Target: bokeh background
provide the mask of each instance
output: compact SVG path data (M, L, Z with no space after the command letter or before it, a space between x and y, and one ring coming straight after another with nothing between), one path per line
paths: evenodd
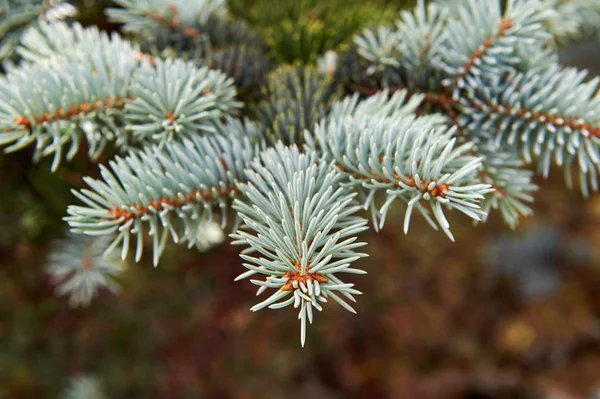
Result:
M243 270L236 249L225 243L205 253L170 246L156 269L147 260L127 266L120 296L103 293L86 309L70 309L65 298L56 297L42 267L53 240L65 233L61 219L72 200L69 189L82 186L82 176L97 173L97 166L82 156L52 175L47 164L32 166L28 152L0 156L0 398L58 398L77 376L90 376L108 398L509 398L600 399L600 195L585 200L576 192L566 191L558 170L549 181L539 180L534 216L524 220L516 231L510 231L495 213L485 225L473 226L467 218L451 215L456 244L415 217L408 236L402 233L402 209L396 209L382 233L366 232L362 236L370 256L357 265L369 274L351 279L364 294L356 306L359 315L353 315L338 306L329 306L309 329L306 348L300 349L298 320L292 310L248 312L255 302L254 287L247 281L232 281ZM314 62L325 50L345 47L352 34L365 27L396 19L398 11L412 1L311 0L307 1L236 0L229 2L233 15L245 19L266 37L272 59L277 63ZM600 75L600 44L571 42L561 49L563 63L587 68ZM107 2L81 0L81 21L112 30L99 11Z

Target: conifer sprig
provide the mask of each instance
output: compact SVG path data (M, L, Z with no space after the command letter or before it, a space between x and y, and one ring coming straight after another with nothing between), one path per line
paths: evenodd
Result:
M364 273L350 265L363 256L357 236L369 223L356 213L369 209L376 229L383 228L390 206L404 205L404 232L408 232L412 215L416 210L436 229L440 228L453 240L446 214L454 209L476 222L485 221L491 209L497 209L513 229L522 216L530 215L535 185L524 163L536 162L541 173L547 177L552 162L564 167L569 186L576 168L583 195L598 189L600 126L599 78L586 81L586 72L559 68L548 25L557 14L555 0L488 0L418 1L413 12L403 12L394 26L363 30L345 55L328 52L320 68L296 65L279 66L272 73L263 40L243 23L227 18L225 0L114 0L121 8L108 10L111 21L120 23L138 45L93 28L44 21L37 7L18 28L10 18L0 21L0 36L7 31L8 40L21 37L17 52L25 62L8 68L0 80L0 143L8 152L35 145L34 159L54 155L53 171L63 158L72 159L84 139L94 159L111 143L130 152L101 167L101 178L85 178L88 188L73 192L81 204L69 206L66 220L73 231L105 240L107 254L118 249L123 259L135 245L135 261L141 258L145 235L150 235L155 266L169 240L204 249L223 238L214 223L235 220L234 244L246 245L241 254L246 270L238 279L252 277L260 295L271 288L275 292L251 309L296 307L301 324L301 344L305 343L307 326L329 297L354 313L350 304L360 292L340 279L341 273ZM244 118L235 119L248 93L261 94ZM63 292L88 286L78 280L66 284ZM336 101L339 85L355 93ZM82 263L69 262L68 271L80 270ZM53 265L51 272L58 275L65 271ZM0 59L5 42L0 39Z
M600 118L600 96L597 91L600 83L600 78L595 78L585 82L587 72L571 68L565 69L555 66L542 71L535 70L524 74L514 74L499 85L487 84L479 81L478 90L471 96L462 100L465 105L463 123L473 130L494 132L498 145L509 144L527 162L537 161L539 171L547 178L553 159L556 164L564 167L567 184L572 187L572 170L575 165L579 172L579 186L585 196L589 195L590 190L598 191L598 174L600 166Z
M144 150L131 152L127 157L118 157L110 163L110 169L101 165L102 179L84 178L90 189L73 192L84 204L69 206L66 220L75 232L99 236L117 234L108 251L120 246L122 259L128 255L132 235L136 240L135 261L142 257L143 239L145 228L153 240L153 263L157 264L169 236L175 242L188 242L190 247L196 244L198 231L205 221L220 220L223 227L227 221L227 213L232 200L239 195L238 181L246 181L245 167L258 151L258 145L253 145L248 138L216 136L193 137L182 142L166 143L161 151L148 147Z
M240 186L242 191L249 201L236 200L234 206L244 222L242 228L231 236L237 240L233 243L248 245L258 255L242 254L247 272L240 275L238 280L259 274L267 277L263 280L255 279L250 281L259 287L257 295L270 288L277 290L265 300L252 307L253 312L267 307L275 309L291 306L300 310L298 316L301 322L301 345L305 343L307 321L312 324L314 311L322 311L322 304L330 298L352 312L356 312L346 301L355 301L354 296L362 293L353 288L353 284L344 283L338 276L342 273L365 273L349 266L365 254L354 251L365 244L356 241L356 235L366 229L367 220L354 215L361 207L353 201L354 194L339 185L344 178L330 165L321 161L315 152L300 153L296 146L284 147L281 143L264 152L252 164L248 174L249 182Z
M135 71L129 88L130 101L125 104L125 118L127 122L127 129L143 141L159 142L159 147L175 138L190 137L206 132L214 133L213 123L228 114L233 114L240 105L235 99L236 92L232 79L218 71L211 70L206 67L197 68L194 63L168 59L164 61L156 60L152 66L148 65Z
M144 35L150 35L159 28L166 27L179 31L183 35L195 36L200 33L192 26L199 23L204 24L212 15L223 16L227 10L225 0L113 0L120 8L109 8L106 12L111 22L124 24L123 31Z
M114 32L110 35L94 26L85 27L75 22L70 24L62 21L55 21L51 22L41 22L34 28L30 28L22 35L17 52L23 59L31 63L41 63L59 57L67 57L76 53L78 57L92 56L100 53L101 58L108 61L114 53L126 58L130 52L134 59L141 51L139 45L123 39L120 35ZM127 58L123 60L127 63Z
M92 158L98 157L109 140L115 140L120 146L128 142L126 134L121 132L124 121L123 116L123 107L128 98L128 87L133 72L138 66L138 62L132 55L134 48L126 46L116 48L107 60L101 53L75 54L69 59L55 58L52 63L26 65L19 69L12 71L0 89L0 145L7 146L7 151L15 151L35 143L34 161L48 155L53 155L52 171L56 170L64 155L68 160L75 155L83 138L89 142L89 153ZM63 148L66 144L69 148L65 155Z
M419 0L413 11L403 10L401 14L401 18L396 22L397 33L400 37L397 45L401 54L402 62L410 68L412 73L419 73L419 69L424 68L430 68L429 64L438 57L442 50L445 37L448 33L445 28L450 14L446 8L434 3L430 3L426 5L424 1Z
M77 11L71 4L62 0L0 0L0 62L10 58L14 53L20 41L22 34L26 32L29 28L34 27L37 23L47 21L55 21L75 16Z
M599 125L594 113L598 112L597 80L583 83L586 73L582 71L562 70L557 64L556 50L551 41L552 35L545 27L557 12L555 2L539 0L510 0L506 2L477 0L458 0L448 2L418 3L412 14L405 13L397 23L397 28L367 31L356 38L358 60L353 60L352 55L339 58L337 76L345 78L347 87L360 93L370 95L386 88L391 91L408 90L411 96L425 95L416 113L440 112L445 115L447 125L457 125L460 138L479 144L473 152L499 153L499 158L493 160L493 173L487 173L484 165L481 174L498 190L486 200L486 210L492 202L501 209L507 223L515 227L517 216L531 213L528 207L533 189L531 178L506 151L512 151L528 163L537 162L539 171L547 177L552 162L564 167L568 186L572 185L573 165L579 172L579 185L584 195L598 189L598 139L595 133ZM489 137L495 137L496 151L490 148ZM505 162L507 168L502 168L498 162ZM513 182L506 181L512 175Z
M456 145L455 130L442 127L429 117L418 118L413 116L375 118L346 117L339 120L319 124L315 132L315 141L327 160L331 160L348 180L349 184L359 190L365 209L371 210L375 224L382 229L389 206L398 199L408 203L403 230L408 232L412 211L416 210L423 214L434 228L440 227L453 240L443 208L456 209L477 221L486 216L478 204L490 190L490 185L480 183L477 179L477 169L481 167L481 159L470 155L474 143ZM378 211L375 205L377 192L385 193L387 199ZM428 203L435 219L430 217L423 203Z
M111 38L94 28L68 27L64 24L40 25L40 30L29 34L21 51L25 58L37 60L9 73L0 88L0 144L7 147L6 151L15 151L35 143L34 160L53 154L52 171L56 170L63 158L70 159L76 154L81 142L85 139L89 143L89 156L95 160L104 150L108 142L113 142L119 147L127 148L132 144L157 143L162 146L166 142L207 132L214 133L214 123L223 117L233 113L239 108L233 81L221 72L180 60L154 60L151 65L142 57L138 47L113 34Z
M543 0L508 0L503 10L500 1L465 0L459 5L458 16L448 22L445 38L441 45L439 65L450 77L445 82L446 86L451 86L456 97L459 90L466 86L470 77L479 76L496 81L503 73L514 70L514 65L520 62L519 46L542 42L552 37L542 23L552 14Z

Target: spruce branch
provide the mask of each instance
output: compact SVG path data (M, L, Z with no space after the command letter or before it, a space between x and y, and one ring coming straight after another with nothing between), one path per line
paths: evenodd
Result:
M212 123L225 115L234 113L240 105L235 99L236 91L232 80L222 73L205 67L197 68L194 63L168 59L164 61L155 59L154 65L140 68L134 72L129 91L130 100L125 104L125 117L128 129L141 140L151 140L159 143L159 147L179 136L191 137L203 132L213 132Z
M263 152L259 159L255 160L248 171L249 182L240 186L250 203L236 199L234 206L243 221L242 228L232 235L235 244L248 245L251 250L258 252L257 256L250 256L246 250L241 256L248 271L240 275L237 279L246 278L257 274L267 276L264 280L255 279L250 281L259 287L257 296L269 288L277 290L265 300L252 307L253 312L265 308L277 309L292 305L299 310L298 318L301 322L301 345L305 343L307 322L312 323L314 310L322 311L322 304L331 298L351 312L356 313L346 301L355 302L354 296L362 294L337 276L342 273L361 274L365 272L350 267L351 263L365 255L354 250L365 244L356 241L356 235L367 228L365 219L354 215L360 208L353 200L354 195L339 185L344 178L330 165L325 163L313 152L301 153L296 146L285 147L281 143Z
M0 0L0 62L9 58L14 54L23 33L40 22L49 21L55 21L75 16L77 11L72 5L62 0Z
M449 15L447 9L434 3L430 3L426 5L424 0L419 0L413 11L403 10L401 14L401 18L397 21L396 25L398 33L401 37L399 44L402 57L402 62L406 65L410 65L409 69L416 70L423 67L427 68L433 58L438 56L447 33L445 28L448 21Z
M90 189L72 192L84 205L70 205L66 219L74 232L99 236L118 233L107 252L119 246L123 260L127 255L132 237L137 238L135 260L139 261L142 255L144 226L148 225L148 233L153 239L153 262L156 266L169 236L175 242L188 242L190 247L196 244L198 232L205 222L220 217L222 227L227 223L227 212L232 199L239 195L238 181L246 181L245 167L258 151L260 145L251 143L249 138L216 136L192 137L181 142L167 142L161 151L149 147L139 152L132 152L126 157L117 157L110 163L110 169L101 165L102 179L84 178Z
M514 70L514 65L519 63L521 58L517 50L519 46L548 40L552 36L545 30L543 22L552 14L543 0L508 0L503 13L500 0L464 0L459 7L458 17L449 21L446 36L441 46L443 50L438 61L439 66L451 76L445 80L445 84L452 87L454 96L458 96L458 91L467 85L470 77L477 76L488 78L499 77L504 73Z
M69 160L76 154L81 140L85 137L89 143L89 156L97 159L109 140L115 140L119 146L128 143L128 137L120 132L124 122L122 114L125 102L129 99L128 87L133 71L138 67L138 62L134 57L134 47L119 44L110 54L102 54L102 51L86 53L76 53L69 59L55 58L52 63L26 65L10 73L0 88L0 145L7 146L6 151L15 151L35 143L34 161L48 155L55 156L51 168L55 172L64 155ZM66 155L62 148L69 145Z
M446 95L447 89L442 84L448 77L447 73L437 66L444 48L449 16L446 8L433 3L426 4L424 0L419 0L416 6L412 12L404 11L396 23L396 30L389 29L385 40L388 44L381 50L377 41L361 39L360 35L355 39L357 55L362 55L364 59L356 61L351 53L341 58L342 62L339 66L338 78L345 82L350 79L356 81L348 87L354 91L366 90L371 91L383 88L404 88L414 92L430 93L438 95ZM382 51L394 60L379 60L375 57L365 57L369 54L375 54ZM369 63L366 68L360 65L365 61ZM365 70L361 78L361 69ZM369 32L365 31L363 36ZM385 49L394 49L389 51Z
M533 172L523 169L525 163L513 152L506 148L500 148L486 138L474 136L474 141L479 144L469 151L470 155L482 157L482 164L477 173L481 182L490 185L494 189L485 195L485 200L481 201L482 221L486 221L492 209L499 209L504 220L512 229L516 227L520 217L529 216L532 212L528 204L533 202L533 193L538 187L532 183ZM362 118L388 117L403 118L414 118L414 114L423 114L435 125L442 127L446 124L454 125L460 134L456 137L464 140L468 133L457 118L462 108L460 103L451 97L429 93L412 95L404 89L394 88L393 90L369 91L370 96L361 101L359 95L355 94L333 103L329 116L329 120L340 120L350 115ZM375 221L378 216L372 201L369 205ZM444 114L431 114L431 109L442 110ZM475 131L479 132L483 129L476 127ZM362 198L369 198L364 193Z
M95 26L85 27L75 22L70 24L62 21L42 22L35 27L30 28L22 35L19 46L16 51L23 59L31 63L44 63L57 58L69 58L75 56L80 57L100 55L101 59L110 60L113 52L128 58L128 53L134 56L141 51L139 45L123 39L118 33L109 34L100 30Z
M213 15L222 16L227 12L225 0L113 0L120 8L110 8L105 11L111 22L123 24L123 31L141 35L152 35L155 31L165 27L172 29L186 36L194 37L201 33L193 26L198 23L203 24Z
M572 186L572 166L577 166L581 191L586 197L591 189L597 192L598 186L597 180L600 161L599 145L600 141L600 96L597 92L600 81L598 77L585 82L587 72L569 68L565 69L555 66L542 72L532 71L524 74L514 73L506 81L496 85L479 82L478 89L469 97L463 100L465 108L462 122L471 130L488 131L495 135L498 145L506 143L518 151L526 162L537 160L539 171L547 178L552 161L564 168L568 187Z
M427 4L420 0L412 12L404 11L396 24L396 31L388 30L391 34L386 38L390 43L387 48L395 48L390 55L396 57L393 62L385 62L374 57L356 59L357 55L386 51L377 48L377 41L361 39L359 35L355 40L357 44L356 49L340 56L335 72L337 79L342 81L348 90L371 96L385 88L392 92L406 90L411 94L424 94L423 108L416 112L442 112L447 114L452 124L456 121L456 100L452 98L442 83L449 76L434 64L439 59L447 31L446 27L449 19L447 9L434 3Z
M70 159L75 155L82 140L88 141L90 158L96 159L111 141L119 147L127 148L134 144L153 142L162 145L167 141L207 132L214 132L214 123L224 116L235 112L239 105L235 98L236 93L232 79L221 73L205 67L198 68L190 61L153 59L151 65L136 46L114 34L110 37L96 28L83 28L76 23L71 27L63 23L40 24L39 29L30 31L26 37L20 51L26 59L37 60L10 71L0 89L0 145L7 146L6 151L15 151L35 143L34 161L49 155L55 156L51 167L55 172L63 158Z
M481 220L485 215L478 204L490 190L491 185L479 183L476 170L481 166L481 159L468 155L474 143L455 146L454 128L449 129L436 118L399 115L391 117L355 117L349 116L319 124L316 129L314 139L309 140L309 147L320 149L328 161L332 161L347 179L349 184L359 191L366 210L370 208L375 226L382 229L389 206L396 200L401 200L409 204L405 215L404 232L408 231L413 208L421 212L436 230L438 225L453 240L443 208L456 209L477 221ZM386 194L386 201L378 211L375 205L375 195L379 192ZM423 203L428 203L436 221L430 217Z
M571 185L571 166L577 163L580 173L579 180L584 195L597 188L596 116L597 102L594 97L596 81L582 85L585 72L579 76L574 70L569 78L558 73L557 56L544 25L553 11L542 0L522 0L508 1L503 9L500 3L475 0L458 0L449 4L433 3L426 7L421 1L413 12L413 19L405 16L398 24L398 41L394 46L391 39L387 48L396 47L397 58L378 73L373 73L375 86L349 86L353 90L363 94L371 95L386 87L391 91L407 89L412 95L424 94L423 102L417 113L439 112L445 114L448 124L457 126L462 139L485 143L489 135L497 136L496 147L504 147L507 143L528 162L537 159L540 170L546 177L552 160L565 167L567 182ZM509 168L525 188L530 177ZM370 54L376 54L381 43L370 40ZM433 33L434 40L427 47L428 30ZM516 204L512 209L521 208L517 215L530 212ZM505 219L514 226L516 214ZM380 65L375 63L362 69L368 71ZM436 7L443 9L435 19ZM415 52L420 48L427 48L429 52ZM575 86L575 91L566 89L570 86ZM426 32L425 37L415 32Z
M34 143L36 158L55 154L54 170L68 146L66 158L72 157L83 139L90 141L90 155L97 156L110 141L131 152L101 167L101 178L85 178L88 188L73 193L81 203L69 207L66 219L72 231L108 240L106 255L118 249L123 259L135 245L135 261L140 261L146 235L151 238L155 266L169 240L203 249L224 238L222 232L235 213L234 244L246 246L241 255L246 270L238 279L251 277L260 295L272 288L271 295L251 309L296 307L304 346L307 326L329 297L354 313L350 304L360 292L340 279L340 273L364 273L351 265L362 256L357 236L369 222L355 213L369 209L375 229L382 229L391 206L403 202L405 234L415 211L454 240L447 214L455 210L478 222L486 221L489 211L498 209L507 224L514 228L521 217L530 215L535 185L524 163L537 161L539 170L547 177L552 161L564 167L570 185L572 169L578 168L582 193L598 189L600 122L599 78L585 82L586 73L558 67L552 36L546 29L552 0L453 0L452 4L419 0L413 12L403 12L394 26L366 30L356 37L347 54L326 53L318 68L293 65L272 70L261 39L244 24L227 19L224 0L115 0L122 8L109 10L111 21L125 23L124 30L141 43L141 47L94 29L42 22L22 36L19 54L27 61L0 79L0 141L10 152ZM283 21L282 54L292 54L307 44L321 46L323 25L303 18L299 31L291 21ZM258 122L233 118L242 104L236 100L261 87L263 98L251 109ZM339 83L354 94L336 101ZM294 38L294 31L308 34L299 44Z
M402 66L414 74L421 73L420 68L427 68L432 59L438 55L446 32L445 28L448 20L448 14L445 8L434 3L426 4L424 0L419 0L413 11L402 11L401 18L397 21L395 30L387 27L380 27L373 29L365 29L362 34L355 37L356 50L359 55L372 63L367 72L373 73L377 70L381 71L389 67L396 69Z

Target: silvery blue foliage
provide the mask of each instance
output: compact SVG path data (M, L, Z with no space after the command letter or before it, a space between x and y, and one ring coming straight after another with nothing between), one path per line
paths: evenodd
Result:
M392 92L388 90L385 90L363 99L357 94L347 96L340 100L333 102L327 119L331 121L336 121L348 116L365 119L370 118L389 117L402 118L406 117L410 118L414 118L415 114L423 102L423 95L416 95L409 98L407 90L403 90ZM446 121L441 115L431 114L429 117L432 123L436 123L441 126Z
M355 43L357 46L357 52L366 59L382 67L386 65L394 66L398 66L401 53L399 48L400 42L398 33L387 27L382 26L375 29L364 29L362 36L355 36Z
M133 135L159 143L159 147L179 136L192 137L204 132L214 133L213 122L228 114L232 114L241 104L235 100L236 91L232 79L220 72L205 67L197 68L194 63L176 59L156 60L153 65L146 64L134 72L128 94L133 98L125 104L126 129L132 130Z
M587 73L573 68L563 69L556 65L543 71L531 71L524 74L516 73L508 77L504 83L494 86L488 86L480 82L474 94L465 97L463 124L472 129L481 129L495 134L497 145L505 143L514 148L527 163L537 160L539 171L547 178L552 162L564 167L567 184L571 188L572 182L571 172L575 165L579 171L579 185L583 194L587 196L590 190L598 191L598 172L600 165L600 155L598 147L600 143L600 127L598 123L600 111L600 98L597 94L600 78L596 78L586 81Z
M299 312L302 345L314 314L330 298L349 310L358 290L341 280L342 273L363 273L350 266L362 256L358 236L369 224L357 212L369 210L376 230L382 228L391 205L404 208L404 232L416 213L454 239L446 214L455 211L477 222L486 220L491 209L498 209L507 224L514 228L522 216L530 215L535 185L524 163L537 163L539 172L547 176L552 163L563 166L570 186L572 169L577 168L583 194L598 189L600 122L600 101L597 78L587 81L585 72L559 67L551 33L546 27L557 12L553 0L485 0L419 1L413 11L402 12L394 26L367 29L355 38L347 53L326 53L318 69L311 66L282 66L270 73L259 91L268 63L261 58L263 42L246 27L225 18L224 0L116 0L108 15L145 46L75 24L41 22L22 36L18 53L24 61L0 78L0 144L11 152L34 144L34 159L54 155L53 171L62 158L72 158L85 138L91 157L98 157L109 143L124 153L101 168L101 178L84 178L88 188L73 192L80 204L69 206L66 219L73 231L107 240L106 255L118 249L123 260L134 245L136 262L142 257L145 235L150 235L155 266L169 240L204 249L221 239L222 229L232 222L234 243L248 246L241 252L246 270L239 278L252 277L259 294L273 288L272 295L251 309L294 306ZM262 95L253 110L256 121L234 117L250 88ZM336 100L339 86L355 94ZM158 48L151 54L143 53L153 46Z
M440 60L436 63L451 77L445 83L449 84L450 79L455 82L453 86L457 89L462 89L470 76L481 76L495 80L504 73L513 69L513 65L518 63L522 55L518 53L519 45L530 44L546 40L551 37L542 24L552 14L544 0L509 0L503 9L499 1L465 0L460 3L458 17L449 20L446 30L445 40L441 44Z
M265 276L264 280L255 279L250 282L260 287L257 295L270 288L277 290L265 300L250 309L256 311L267 307L275 309L291 306L299 310L298 318L301 322L301 345L305 343L307 321L312 324L314 311L322 311L322 304L332 299L351 312L356 313L347 301L355 302L354 296L361 294L350 284L344 283L338 276L344 273L365 273L349 266L365 254L354 251L365 244L356 241L356 234L366 229L367 220L354 214L361 208L353 199L355 195L340 185L344 177L333 167L320 159L315 152L301 153L296 146L286 147L280 143L273 148L266 150L252 164L248 173L249 182L241 186L241 190L251 203L237 199L234 205L243 221L242 228L232 235L235 244L249 245L252 252L246 251L241 256L248 271L240 275L238 279L254 276Z
M355 116L350 112L343 117L319 124L315 131L315 137L309 141L309 146L323 153L326 160L334 162L336 166L347 179L348 184L358 191L366 209L370 209L375 225L382 229L389 206L397 200L407 203L404 226L404 232L408 232L412 211L419 211L436 230L439 226L453 240L443 208L457 210L478 221L485 217L485 213L479 208L479 203L490 190L491 185L479 183L477 170L481 165L481 159L468 155L474 143L456 145L455 128L449 129L436 118L428 116L418 117L410 111L412 107L409 102L407 111L397 110L387 117L362 113L360 105L354 110ZM406 92L395 94L390 101L399 106L406 96ZM385 194L385 201L379 210L374 203L378 192ZM380 107L381 114L385 115L387 107Z
M19 43L22 34L29 28L34 26L38 23L48 21L56 21L72 17L76 15L77 11L71 4L62 0L0 0L0 62L12 56Z
M24 44L20 51L26 59L37 59L36 63L28 63L10 72L0 85L0 128L3 132L0 143L9 153L35 144L34 161L49 155L53 156L52 171L56 170L63 158L73 159L83 140L87 140L89 156L96 160L110 141L124 149L136 144L155 143L161 145L170 140L178 140L204 132L215 133L213 125L223 117L235 112L239 105L235 98L236 92L232 80L222 73L205 67L198 68L191 62L170 59L147 62L140 56L139 47L121 39L116 33L109 37L95 28L69 27L63 23L44 24L24 37Z
M448 9L434 3L425 4L422 0L419 0L418 4L412 12L407 10L402 11L401 17L396 23L397 33L403 37L398 44L402 56L402 60L406 65L410 65L415 73L421 68L426 67L429 62L440 53L445 37L448 33L445 27L448 20Z
M122 63L128 63L128 59L140 52L139 45L123 39L116 33L109 34L100 30L96 26L85 27L75 22L70 24L60 21L40 22L37 26L29 28L21 37L17 53L26 61L32 63L41 63L59 57L65 57L76 53L80 57L92 57L99 51L103 60L110 65L114 62L113 55L122 56Z
M225 0L112 0L121 8L109 8L106 13L112 22L124 24L123 31L130 32L150 34L161 27L164 23L174 25L172 26L181 25L185 27L190 27L197 23L204 23L213 15L223 16L227 10Z
M356 89L362 93L372 94L377 88L392 91L406 90L413 96L422 95L422 103L414 112L428 114L435 112L444 115L447 125L457 125L459 139L477 144L473 151L485 158L479 173L484 182L492 185L496 191L486 197L485 210L499 208L507 224L514 227L520 217L531 213L528 204L536 187L531 182L532 174L523 170L525 164L537 162L539 172L547 177L552 163L564 167L568 187L572 186L572 169L578 169L578 184L584 196L598 189L598 150L600 127L598 116L598 79L585 80L587 72L560 68L556 50L546 26L557 15L556 2L544 0L510 0L506 2L477 0L455 0L446 2L419 2L412 13L405 12L397 23L397 29L375 29L358 36L356 53L367 65L355 62L352 66L336 65L337 70L348 68L360 69L349 76L361 76L360 68L375 79ZM580 3L576 0L571 7L587 7L584 0ZM356 81L348 80L349 88L356 87ZM525 163L519 162L514 155L520 157Z
M393 74L399 68L405 68L408 75L417 75L423 73L428 67L427 63L439 55L444 36L448 32L444 29L448 19L447 8L434 3L426 4L423 0L419 0L413 12L402 10L401 17L397 20L395 29L384 27L372 29L365 29L362 34L355 37L355 43L357 47L357 53L367 60L371 62L368 72L373 73L379 70L383 75L387 73Z
M124 23L123 30L141 43L142 49L145 53L161 58L170 57L194 61L199 66L206 66L212 69L218 69L234 79L239 91L245 94L254 94L259 90L272 66L267 54L264 40L243 21L230 18L225 12L225 2L201 0L174 2L164 0L147 2L133 1L117 1L124 9L108 9L109 17L114 17L114 21Z
M70 233L67 237L54 243L53 247L47 259L45 268L51 280L56 286L55 290L56 294L69 296L69 304L74 307L83 307L88 305L101 289L106 289L116 294L121 289L115 279L123 272L123 267L117 260L104 257L104 253L110 242L110 237L102 237L98 239L93 239L88 237Z
M102 179L84 178L90 188L73 193L85 204L69 206L67 220L74 231L95 236L101 236L115 233L116 237L107 251L120 247L123 260L127 256L132 235L136 241L135 260L139 260L142 255L144 232L153 237L153 261L156 266L169 236L175 242L187 242L190 248L196 244L199 231L205 222L220 218L222 228L226 225L228 211L231 201L239 195L238 181L247 179L245 169L248 163L259 151L259 144L252 144L249 138L214 136L188 138L182 142L168 142L160 151L150 146L141 151L134 151L125 157L117 157L109 163L110 168L101 165Z
M0 86L0 128L3 132L0 143L9 152L19 150L30 145L35 144L34 161L49 155L54 155L52 170L56 170L63 158L70 159L75 155L83 138L88 140L90 157L97 158L109 141L117 141L118 146L129 142L127 135L120 133L123 122L122 107L128 96L128 86L133 72L138 66L138 62L134 57L135 47L121 41L115 41L111 52L104 52L101 47L83 52L73 52L69 58L54 56L54 62L28 64L11 72Z

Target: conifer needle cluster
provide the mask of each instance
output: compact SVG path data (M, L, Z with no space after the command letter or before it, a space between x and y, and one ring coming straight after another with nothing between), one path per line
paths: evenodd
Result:
M65 218L73 232L101 239L107 256L115 252L138 262L149 245L155 266L170 241L203 248L215 241L215 221L243 250L240 280L249 277L260 293L271 294L251 309L295 307L300 321L302 346L315 315L334 301L349 311L361 292L343 280L344 274L361 274L368 248L358 237L371 224L375 230L383 229L391 207L404 209L404 233L418 216L454 240L449 214L484 223L495 209L512 229L528 214L537 186L531 181L535 173L547 177L552 169L562 168L568 187L577 186L585 197L597 191L600 168L600 79L588 77L586 72L558 65L555 42L588 33L600 10L587 0L575 0L569 5L553 0L461 0L417 3L415 9L398 12L395 24L367 29L350 38L344 51L324 53L317 65L273 65L265 41L244 22L233 19L224 0L116 0L106 13L110 21L121 25L121 34L59 20L76 15L67 3L31 0L22 3L0 0L1 9L10 16L0 22L0 60L10 57L0 78L0 145L8 152L30 149L34 162L51 155L53 172L64 167L84 148L93 160L104 154L112 158L96 176L83 179L87 187L73 190L75 198ZM76 245L64 244L66 249L48 270L59 277L71 270L81 277L61 285L60 293L72 292L74 302L86 304L99 285L111 286L103 273L114 274L110 266L88 275ZM571 25L559 31L556 20L572 14Z

